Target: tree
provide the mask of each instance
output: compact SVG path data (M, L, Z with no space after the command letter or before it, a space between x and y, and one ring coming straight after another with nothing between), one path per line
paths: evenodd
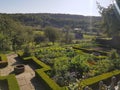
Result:
M70 32L70 30L71 30L69 26L65 26L63 36L63 42L67 43L67 44L71 43L74 38L75 37L73 33Z
M49 40L50 41L54 44L54 43L59 37L59 35L57 29L52 27L46 27L44 31L45 31L45 34L46 36Z
M15 51L17 49L21 49L22 45L23 45L32 41L32 30L29 28L23 25L19 22L13 20L12 18L5 14L6 15L0 15L0 38L1 36L0 41L1 45L0 46L0 50L4 51L9 50L13 50Z
M46 38L44 34L39 33L35 33L34 37L34 41L38 44L41 42L45 41Z
M112 61L110 62L114 64L114 69L120 69L120 57L116 50L114 49L112 50L111 50L109 54L109 59Z
M112 4L111 4L106 8L102 7L98 2L97 5L98 3L99 13L102 15L103 21L102 23L104 24L102 24L105 29L105 31L108 35L113 37L116 36L120 36L120 24L119 11L117 9L116 4L119 8L120 4L120 0L116 0L116 3Z

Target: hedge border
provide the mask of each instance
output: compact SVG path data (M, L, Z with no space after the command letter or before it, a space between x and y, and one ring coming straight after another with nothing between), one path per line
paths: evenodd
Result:
M23 61L27 61L27 62L31 60L34 61L35 64L41 66L39 67L43 67L40 69L36 69L35 71L36 77L38 77L45 86L47 90L68 90L68 88L66 87L61 87L53 80L44 72L51 70L51 67L47 65L41 61L37 59L37 58L33 56L34 57L23 57L23 53L19 52L21 53L18 53L18 55Z
M11 90L20 90L19 86L14 74L10 74L12 75L4 76L0 76L0 81L3 80L7 80L8 85L8 89Z
M66 87L61 87L53 80L44 72L51 70L51 68L47 65L39 60L35 57L28 57L24 58L19 54L18 56L22 57L25 62L25 60L29 61L31 59L37 64L41 66L43 68L40 69L36 69L35 71L36 77L38 77L46 87L47 90L68 90L68 88ZM95 77L90 78L83 80L79 83L79 86L82 86L82 90L85 86L89 86L97 83L102 80L105 80L112 77L113 76L115 76L120 74L120 70L114 70L114 71L106 73L103 74Z
M100 51L91 49L87 49L78 47L75 47L75 46L71 48L75 49L80 50L86 53L90 53L94 52L99 53L104 56L106 56L110 53L104 51Z
M101 74L103 75L98 75L98 76L86 79L80 82L79 85L83 87L84 89L85 86L89 86L97 83L100 81L102 81L112 77L112 76L116 76L120 74L120 70L115 70L107 73Z

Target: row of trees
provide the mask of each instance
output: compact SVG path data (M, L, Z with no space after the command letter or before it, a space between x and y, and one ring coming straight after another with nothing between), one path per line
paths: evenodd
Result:
M47 26L51 26L61 28L67 25L68 26L72 28L76 28L77 27L81 28L86 31L89 31L90 29L90 19L92 19L91 22L95 31L96 30L100 27L98 27L96 26L97 22L99 22L101 19L101 17L94 17L90 16L92 17L87 16L77 15L61 14L43 14L37 13L39 14L12 14L8 15L10 16L15 20L17 20L21 22L22 24L32 26L41 26L43 28Z
M41 41L46 41L47 39L54 44L55 41L58 41L62 43L71 43L75 36L71 33L69 28L65 28L65 31L61 30L57 28L51 27L47 27L43 29L44 34L43 32L43 34L39 33L36 33L35 38L35 42L38 43L43 42Z
M20 49L22 49L26 47L30 47L28 46L31 42L31 44L35 44L33 42L37 43L38 44L44 41L48 41L48 40L54 44L54 42L59 41L66 43L70 43L72 40L73 39L71 34L68 30L65 32L57 28L51 27L47 27L42 30L42 33L38 32L40 31L36 32L32 27L25 26L20 23L21 22L15 21L11 18L10 19L9 15L0 15L0 44L1 42L0 46L0 50L2 51L11 50L15 50L13 51ZM67 29L69 28L65 28Z

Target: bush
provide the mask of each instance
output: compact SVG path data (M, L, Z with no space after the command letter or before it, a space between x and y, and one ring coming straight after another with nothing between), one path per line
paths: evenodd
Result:
M0 76L0 81L6 80L8 85L8 89L11 90L20 90L19 86L16 79L14 74L12 74L8 76Z
M103 74L98 76L86 79L80 82L80 86L83 86L84 89L85 86L89 86L99 82L99 81L106 80L109 78L111 78L113 76L119 75L120 74L120 70L114 70L114 71L106 73Z
M82 50L83 52L92 54L94 52L95 53L99 53L101 55L107 56L108 54L108 53L104 51L100 51L89 49L82 48L76 47L72 47L75 49Z
M42 69L39 69L35 70L36 76L37 77L38 77L45 86L47 90L68 90L67 87L61 87L57 84L53 81L55 80L53 80L44 72L51 70L51 68L47 65L42 62L35 57L27 57L22 59L25 61L26 60L27 61L29 61L32 62L30 61L31 59L34 63L35 64L40 67L42 67Z
M44 69L40 69L36 70L36 75L45 86L47 90L64 90L54 82L55 81L51 79L44 71Z

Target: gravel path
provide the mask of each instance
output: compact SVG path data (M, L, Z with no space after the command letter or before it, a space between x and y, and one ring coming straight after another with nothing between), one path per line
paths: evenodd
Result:
M41 85L40 81L35 78L35 74L34 70L35 68L31 66L27 65L25 65L25 71L23 73L16 75L16 78L20 87L20 90L45 90L43 86L44 85ZM19 57L18 59L16 54L10 54L12 55L7 55L8 61L8 66L2 69L0 69L0 74L1 76L5 76L10 74L14 74L14 71L13 73L14 69L14 66L18 64L23 64L21 63Z

